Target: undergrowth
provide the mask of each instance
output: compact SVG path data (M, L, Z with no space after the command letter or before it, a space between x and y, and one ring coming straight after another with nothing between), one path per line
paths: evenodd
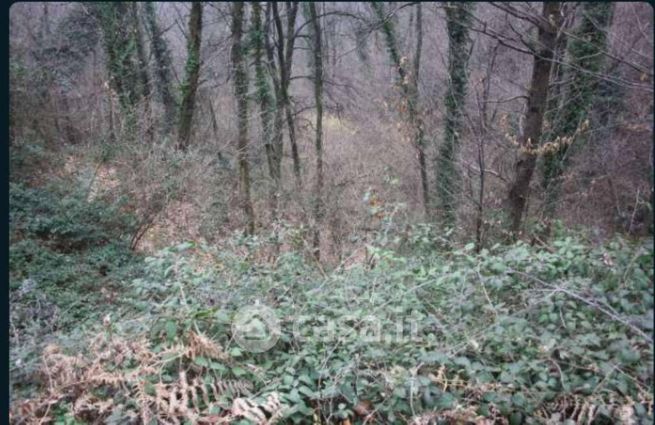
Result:
M76 335L51 342L32 363L40 385L29 396L13 403L12 419L16 424L55 420L64 423L376 423L565 423L652 423L653 241L632 242L618 238L597 247L576 236L561 236L546 246L498 245L475 254L473 245L415 255L408 245L401 254L381 245L368 246L368 261L326 272L297 253L284 253L273 263L258 263L235 250L186 243L166 249L143 261L142 275L130 281L114 307ZM269 307L279 322L279 339L270 350L255 353L239 345L233 322L244 306ZM420 235L406 243L425 243ZM255 250L257 243L250 241L247 250Z
M10 255L9 260L11 317L10 322L11 363L10 368L13 396L28 395L39 381L35 377L38 354L51 339L83 331L87 325L102 319L103 315L116 308L125 284L138 275L139 258L129 249L129 233L134 227L134 219L120 209L120 205L108 204L98 200L88 201L86 187L71 189L70 182L56 181L45 187L35 188L12 183L10 187Z

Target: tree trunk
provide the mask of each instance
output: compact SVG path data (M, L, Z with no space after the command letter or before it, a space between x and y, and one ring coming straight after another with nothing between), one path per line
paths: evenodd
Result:
M557 108L559 112L551 124L551 130L553 142L553 148L544 153L543 170L543 187L546 192L545 207L546 218L549 222L554 215L561 188L561 178L567 166L572 153L572 148L579 145L581 141L577 135L578 131L586 120L597 92L598 78L586 71L597 74L602 71L605 57L603 53L607 47L606 33L610 23L612 12L612 3L582 3L582 18L575 32L575 37L568 41L567 56L573 65L566 74L571 81L566 92L560 108Z
M289 95L289 90L293 59L293 55L295 40L295 24L298 6L298 2L286 2L287 19L286 32L286 38L276 2L272 2L272 8L273 16L278 38L277 48L280 77L280 107L284 110L288 131L292 154L294 174L297 186L300 187L302 183L301 178L301 167L296 138L292 107Z
M163 37L157 21L156 14L153 2L144 2L145 15L151 46L151 50L154 57L155 65L154 74L156 81L155 88L164 107L163 127L166 134L170 134L175 126L177 111L177 102L173 93L172 86L172 66L169 51L165 40Z
M274 149L272 145L273 131L273 119L274 109L273 100L263 60L264 50L264 39L265 35L262 23L262 9L260 3L254 2L252 5L252 34L251 39L252 43L256 85L256 97L259 102L262 132L263 145L265 149L269 173L271 180L269 196L271 223L277 222L277 193L279 189L279 177L276 171L276 161Z
M410 77L401 59L395 29L390 17L385 15L382 3L372 2L371 6L377 17L382 22L382 30L384 34L388 51L391 61L397 69L398 75L398 82L401 88L403 96L403 100L407 107L407 114L412 127L415 145L417 150L421 182L423 203L426 215L428 214L430 202L429 195L428 179L426 167L426 160L424 148L424 124L418 108L418 95L417 74L412 78L413 82L408 81ZM414 72L418 72L420 56L418 50L415 57ZM421 43L417 41L417 49L421 49ZM422 30L421 34L417 34L417 37L422 38ZM421 29L419 23L417 29Z
M275 65L275 55L274 48L270 42L269 35L271 30L270 23L272 20L272 2L267 2L266 15L263 38L264 46L266 51L267 65L272 79L275 96L275 112L273 124L273 133L271 147L271 158L272 162L271 175L274 181L280 182L281 176L281 162L283 155L283 138L282 134L283 126L283 113L284 109L281 92L281 82L277 72L282 73ZM279 195L279 185L276 189L276 200Z
M436 180L439 203L444 223L451 226L455 225L457 205L457 196L460 182L459 175L456 165L457 155L459 151L462 128L462 119L464 111L468 79L468 63L470 47L468 24L471 20L473 3L449 3L446 8L448 39L449 37L448 71L448 88L445 100L446 113L445 118L444 142L439 150L437 158Z
M150 104L150 83L147 68L147 62L144 45L143 44L143 35L141 29L140 21L136 1L131 4L131 12L135 43L138 62L138 71L141 88L141 95L144 108L144 113L146 129L146 137L150 145L153 141L152 122L152 116Z
M322 126L323 114L323 70L322 47L322 38L320 22L314 2L307 4L312 26L313 51L314 93L316 108L316 128L315 139L316 161L316 179L314 213L313 249L316 260L320 262L320 229L323 219L323 205L322 201L323 181L323 130Z
M253 209L250 196L250 183L248 153L248 102L247 98L248 86L248 78L246 66L244 58L242 41L243 35L244 3L238 3L236 2L231 4L232 10L232 43L231 58L234 71L234 90L237 103L238 137L238 159L240 178L242 197L242 204L246 217L247 222L245 232L248 235L254 235L255 222Z
M195 106L195 97L198 85L200 65L200 51L202 27L202 2L193 2L191 8L191 12L189 20L189 37L187 47L187 58L185 70L185 78L181 88L182 98L179 116L178 139L178 148L183 151L187 149L191 139L193 115Z
M127 137L133 137L136 129L136 106L139 95L138 73L134 58L135 54L135 46L130 29L129 13L128 4L124 2L116 2L114 3L93 3L100 18L101 28L103 33L105 52L107 56L107 65L111 86L117 94L121 109L126 121Z
M549 82L553 56L556 45L558 30L561 21L560 10L560 2L543 2L542 17L538 31L538 43L539 49L534 56L530 90L525 118L525 129L520 141L520 151L515 167L515 176L510 188L507 199L507 209L510 220L510 230L514 238L518 236L525 207L529 193L529 188L536 164L537 154L534 149L539 146L546 103L548 98Z

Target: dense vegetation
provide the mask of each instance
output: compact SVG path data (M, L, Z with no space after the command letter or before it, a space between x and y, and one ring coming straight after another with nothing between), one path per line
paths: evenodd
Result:
M84 2L80 3L25 3L12 7L10 33L10 235L9 258L11 423L20 424L404 424L652 424L654 285L652 128L653 110L653 10L644 3L337 3L164 3Z
M12 226L11 268L12 308L12 383L16 400L28 395L27 401L16 402L16 421L45 416L63 423L94 421L119 424L133 417L164 422L189 421L212 422L244 417L259 422L262 413L283 417L296 422L368 419L378 422L420 422L436 416L455 421L507 418L511 423L557 417L565 420L652 421L653 241L631 242L618 237L596 248L582 237L559 232L548 247L532 247L523 243L473 251L474 245L449 246L445 237L437 247L429 227L421 226L396 239L392 221L370 246L368 261L343 265L327 273L297 253L282 254L273 264L256 261L258 251L268 242L255 238L234 237L230 250L190 242L170 247L142 260L129 252L125 231L130 228L128 216L96 201L88 202L77 192L63 193L61 187L31 189L17 184L11 186ZM264 353L248 352L235 343L231 322L241 307L256 303L270 306L280 322L280 341ZM171 407L174 390L185 404ZM328 323L336 324L332 335L327 332ZM266 413L267 399L274 406Z

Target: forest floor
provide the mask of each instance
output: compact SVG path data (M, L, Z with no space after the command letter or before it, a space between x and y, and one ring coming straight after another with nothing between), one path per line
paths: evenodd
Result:
M171 240L143 238L148 249L130 250L130 236L139 222L120 204L95 195L97 186L114 187L112 169L98 169L92 186L54 179L36 184L10 183L11 231L10 259L12 423L417 423L565 423L652 423L653 347L653 239L628 240L618 236L601 244L593 243L584 235L558 228L547 245L497 244L475 252L474 245L450 241L428 225L418 226L398 239L388 227L365 245L355 247L337 267L322 268L303 251L288 250L273 258L271 241L264 238L228 237L219 246L199 239L160 247ZM176 220L184 220L184 205L177 206Z

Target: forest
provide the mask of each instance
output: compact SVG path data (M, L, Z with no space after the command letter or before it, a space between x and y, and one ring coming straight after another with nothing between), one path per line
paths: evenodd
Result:
M653 194L654 10L647 2L284 2L22 2L9 8L8 106L9 206L9 424L512 424L653 424L654 227Z

